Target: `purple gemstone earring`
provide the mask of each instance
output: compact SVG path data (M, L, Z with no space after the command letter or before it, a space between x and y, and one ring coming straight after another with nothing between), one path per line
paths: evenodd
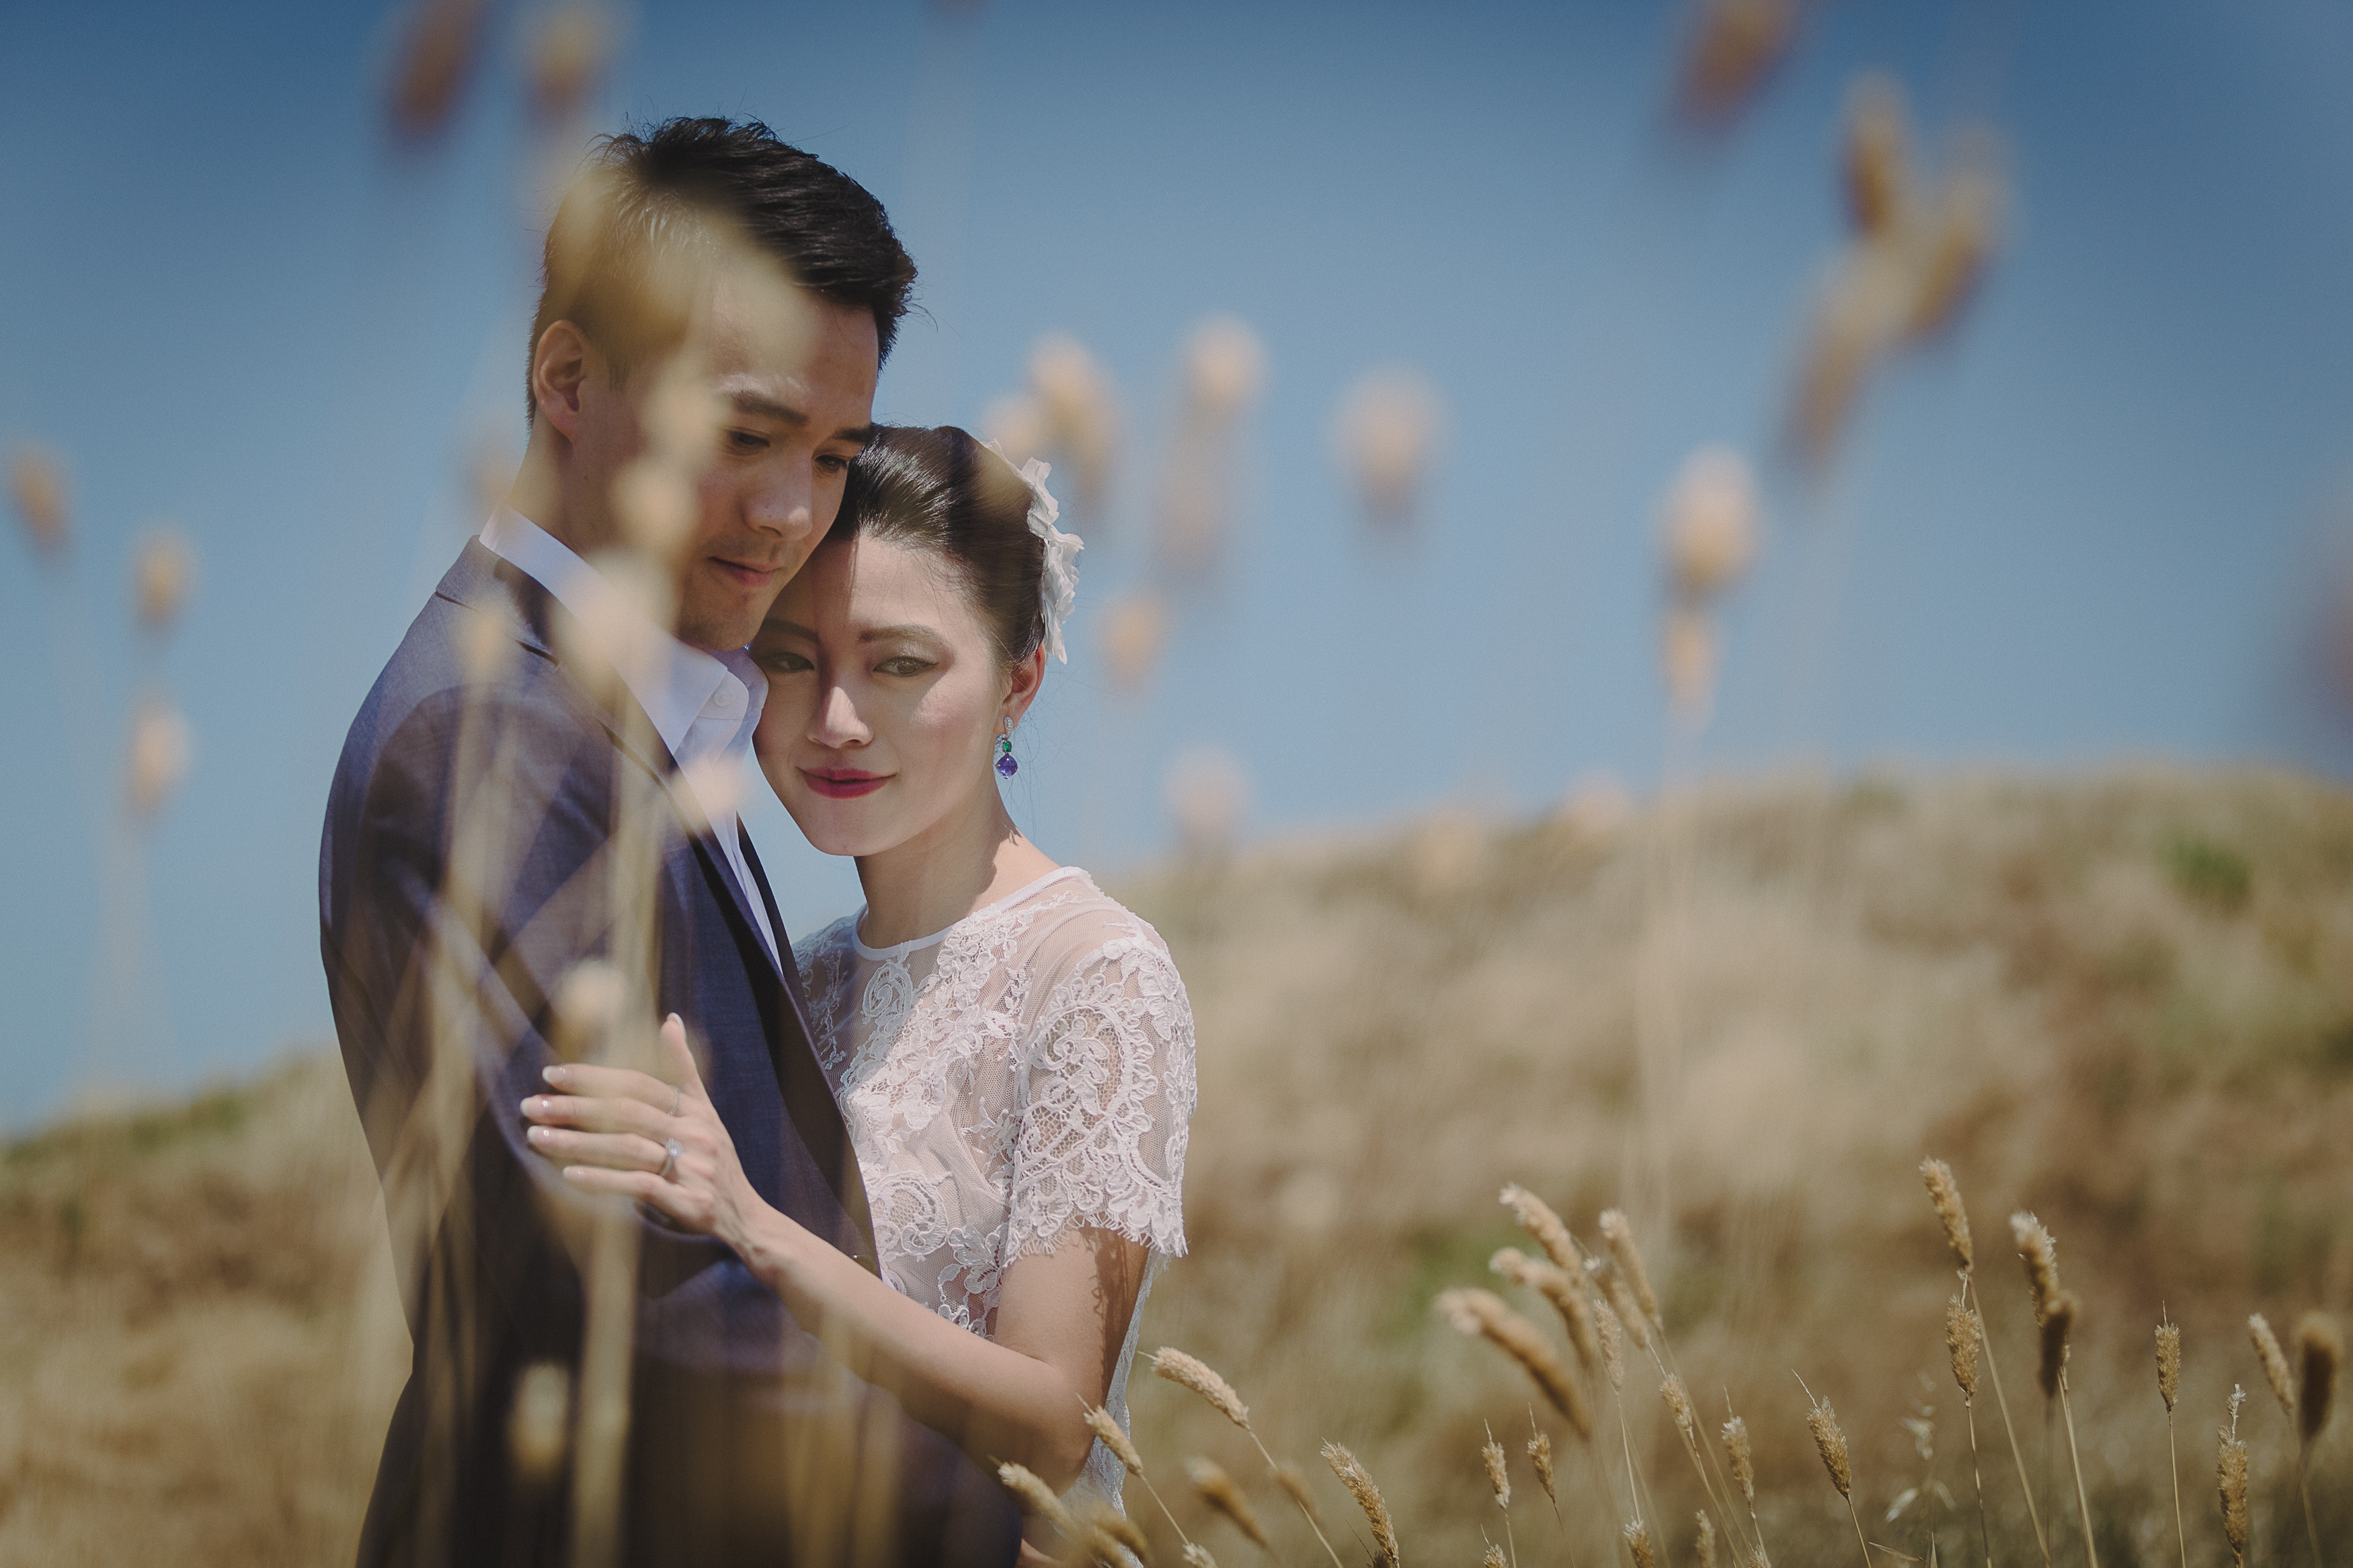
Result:
M1000 733L997 739L998 754L994 764L996 772L1003 779L1011 779L1018 772L1018 763L1012 754L1009 733Z

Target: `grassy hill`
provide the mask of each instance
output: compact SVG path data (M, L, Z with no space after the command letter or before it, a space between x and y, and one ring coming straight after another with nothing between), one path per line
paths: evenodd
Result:
M1531 1560L1563 1561L1563 1536L1520 1456L1535 1394L1515 1367L1432 1320L1440 1289L1483 1284L1543 1314L1486 1270L1496 1247L1529 1244L1495 1200L1506 1180L1543 1194L1588 1244L1601 1208L1626 1208L1659 1281L1669 1340L1709 1435L1731 1402L1756 1433L1762 1530L1778 1562L1853 1561L1854 1532L1814 1453L1794 1372L1835 1405L1852 1448L1855 1503L1871 1539L1911 1557L1979 1555L1966 1431L1942 1336L1953 1270L1915 1169L1926 1153L1950 1160L1971 1205L1989 1331L2057 1561L2082 1560L2066 1443L2033 1388L2036 1335L2004 1220L2030 1207L2058 1235L2064 1279L2084 1300L2068 1378L2102 1568L2177 1560L2151 1335L2162 1310L2184 1331L2180 1463L2191 1555L2219 1560L2212 1433L2244 1384L2259 1561L2308 1556L2293 1489L2295 1439L2247 1343L2245 1316L2347 1307L2353 1282L2353 795L2280 773L2132 771L2061 779L1953 776L1725 784L1614 820L1599 810L1514 826L1440 816L1393 836L1263 849L1226 866L1172 866L1124 889L1176 951L1198 1014L1202 1095L1187 1187L1191 1254L1158 1287L1142 1340L1191 1350L1236 1383L1271 1447L1309 1468L1325 1519L1367 1539L1314 1455L1325 1438L1349 1444L1389 1497L1409 1561L1471 1563L1505 1533L1479 1466L1485 1422L1514 1455L1514 1542ZM336 1064L324 1055L164 1112L58 1127L0 1156L0 1563L332 1562L346 1555L405 1354L370 1174ZM1580 1563L1626 1561L1616 1525L1639 1505L1670 1561L1688 1562L1699 1485L1641 1357L1624 1381L1622 1436L1606 1379L1592 1384L1607 1439L1587 1451L1536 1402L1562 1454L1562 1505ZM1178 1461L1208 1453L1252 1490L1282 1562L1322 1557L1238 1430L1147 1372L1134 1389L1136 1438L1181 1521L1229 1564L1256 1552L1188 1494ZM2039 1561L2000 1421L1982 1398L1975 1414L1995 1558ZM2353 1519L2353 1443L2337 1423L2311 1455L2323 1552L2341 1556Z

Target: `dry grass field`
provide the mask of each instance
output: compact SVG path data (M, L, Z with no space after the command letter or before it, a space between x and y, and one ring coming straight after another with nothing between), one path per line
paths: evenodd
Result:
M1724 784L1627 816L1498 826L1443 816L1396 835L1271 849L1133 879L1124 892L1170 939L1198 1011L1202 1095L1187 1192L1192 1251L1155 1294L1142 1342L1186 1348L1232 1379L1271 1450L1301 1464L1345 1560L1362 1560L1371 1537L1315 1451L1345 1442L1386 1493L1409 1563L1478 1563L1489 1540L1529 1562L1623 1563L1630 1458L1660 1562L1696 1564L1692 1511L1705 1500L1642 1357L1630 1357L1620 1415L1607 1380L1588 1380L1599 1439L1581 1446L1510 1362L1439 1322L1430 1304L1448 1287L1495 1288L1562 1343L1544 1303L1488 1273L1497 1247L1535 1248L1496 1200L1512 1180L1547 1198L1589 1247L1601 1209L1624 1207L1658 1281L1667 1334L1710 1441L1729 1401L1755 1436L1762 1535L1778 1563L1852 1563L1862 1548L1807 1433L1805 1384L1833 1404L1851 1446L1856 1513L1880 1560L1982 1561L1967 1432L1943 1338L1954 1268L1915 1171L1924 1154L1951 1161L1970 1207L1987 1327L2055 1563L2083 1563L2073 1465L2035 1388L2036 1330L2006 1218L2030 1207L2055 1232L2063 1279L2083 1299L2067 1381L2101 1568L2179 1560L2152 1335L2163 1310L2184 1335L2179 1436L2188 1557L2228 1563L2215 1491L2215 1435L2237 1384L2253 1464L2252 1563L2311 1561L2295 1487L2295 1438L2248 1343L2246 1316L2347 1308L2353 1277L2353 796L2298 777L2256 773L2121 771L2066 779L1948 776ZM370 1178L336 1064L322 1055L165 1112L62 1126L6 1150L0 1177L0 1563L315 1563L345 1556L405 1354ZM1192 1495L1181 1461L1207 1454L1250 1492L1282 1563L1326 1560L1243 1436L1192 1394L1138 1370L1134 1436L1177 1518L1228 1566L1268 1559ZM1999 1415L1982 1394L1975 1411L1994 1559L2040 1562ZM2353 1441L2341 1416L2312 1450L2312 1497L2324 1562L2353 1561ZM1532 1408L1558 1445L1564 1536L1523 1455ZM1481 1468L1484 1422L1512 1455L1508 1532ZM1175 1534L1134 1485L1129 1506L1173 1562Z

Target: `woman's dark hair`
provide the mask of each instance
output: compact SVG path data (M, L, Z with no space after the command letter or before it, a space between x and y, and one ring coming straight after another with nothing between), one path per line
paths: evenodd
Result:
M942 557L956 574L1006 664L1019 662L1045 640L1040 592L1045 544L1029 527L1029 488L1010 464L958 427L883 426L863 449L849 470L839 512L826 541L830 543L863 535L923 549Z
M528 353L554 321L571 320L598 347L617 377L683 327L686 305L678 286L719 225L779 262L797 284L834 303L871 311L877 330L879 358L887 359L908 305L916 270L879 202L860 184L808 153L789 146L760 121L681 118L603 139L562 202L544 240L542 292Z

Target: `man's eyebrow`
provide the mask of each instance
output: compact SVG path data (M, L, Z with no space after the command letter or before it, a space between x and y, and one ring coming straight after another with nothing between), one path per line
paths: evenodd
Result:
M808 425L807 416L801 411L754 393L738 391L730 395L730 402L738 412L774 420L797 428ZM879 433L879 426L870 424L839 429L828 439L849 444L864 448Z
M811 641L817 640L815 631L797 623L779 618L772 618L765 622L763 629Z

